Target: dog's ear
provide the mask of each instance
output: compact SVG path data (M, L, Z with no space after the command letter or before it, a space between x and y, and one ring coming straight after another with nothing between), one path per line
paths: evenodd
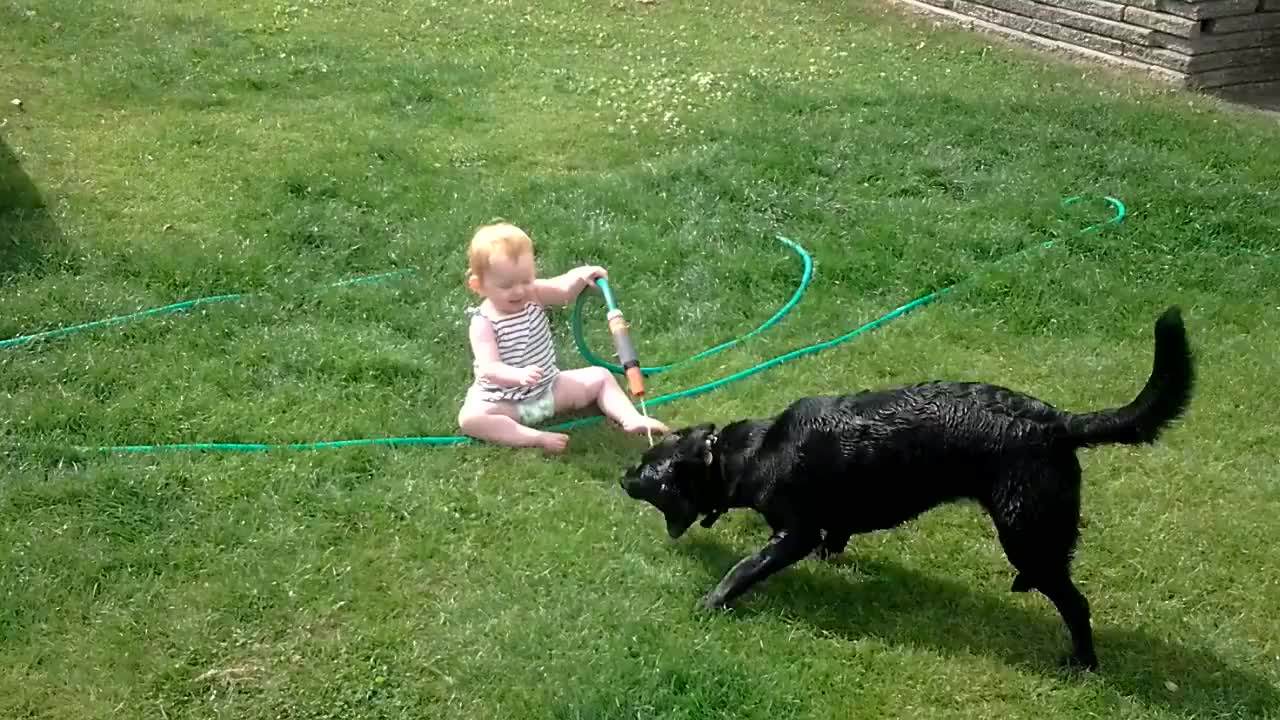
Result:
M710 465L711 459L711 454L710 450L715 440L715 434L716 426L712 423L703 423L684 429L681 433L681 441L682 455L687 459L697 458Z
M705 422L699 424L686 426L674 432L682 439L698 439L715 431L715 423Z

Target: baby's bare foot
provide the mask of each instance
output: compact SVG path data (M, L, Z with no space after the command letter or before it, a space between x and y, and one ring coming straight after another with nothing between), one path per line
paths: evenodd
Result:
M537 444L546 452L550 454L557 454L565 452L569 441L569 436L564 434L554 433L542 433Z
M644 434L650 432L658 434L664 434L669 432L668 427L656 419L644 416L640 416L632 420L622 424L623 430L630 433Z

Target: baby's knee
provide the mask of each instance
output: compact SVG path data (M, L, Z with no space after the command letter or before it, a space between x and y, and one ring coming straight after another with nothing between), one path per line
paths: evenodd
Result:
M477 407L474 404L468 403L461 408L457 416L457 424L464 434L473 429L477 421L484 417L486 414L483 408Z
M592 390L597 393L604 388L615 381L611 372L606 368L599 366L591 366L587 377L587 381Z

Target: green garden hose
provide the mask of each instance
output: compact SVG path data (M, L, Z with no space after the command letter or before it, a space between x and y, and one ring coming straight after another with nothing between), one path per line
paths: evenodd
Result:
M19 336L0 341L0 350L43 340L54 339L63 336L109 326L121 324L154 316L186 311L202 305L248 300L252 295L241 293L235 293L215 296L203 297L128 314L42 332ZM344 280L329 284L325 287L339 287L370 283L411 274L413 270L398 270Z
M232 451L309 450L371 446L443 446L470 443L472 439L465 436L413 436L280 444L252 443L189 443L128 445L77 449L107 453L137 453L170 450ZM966 281L962 280L919 297L843 335L798 349L725 377L692 388L647 400L650 406L701 395L795 359L837 346L911 311L940 299ZM12 347L157 315L184 311L201 305L248 299L251 295L229 294L196 299L130 314L0 341L0 349ZM803 247L779 235L778 240L799 255L804 267L800 283L788 302L763 324L748 333L679 361L668 364L641 368L643 374L657 374L721 352L764 331L778 322L800 301L812 278L812 259ZM571 319L574 341L580 354L591 364L606 367L617 374L622 368L595 355L586 344L581 315L588 293L581 293L575 305ZM1116 198L1104 196L1114 212L1111 219L1083 228L1081 235L1119 224L1128 214L1124 204ZM402 270L355 278L334 283L330 287L369 283L410 274L413 270ZM564 431L603 421L603 416L593 416L563 422L544 429L551 431ZM609 308L615 308L616 304L607 283L599 287ZM1015 257L1038 247L1049 248L1054 241L1047 241L1002 258ZM1078 196L1064 200L1064 207L1078 202L1083 198Z

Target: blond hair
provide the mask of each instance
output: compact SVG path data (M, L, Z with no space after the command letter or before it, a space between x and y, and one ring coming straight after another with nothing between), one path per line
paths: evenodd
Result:
M512 224L503 222L499 222L482 226L476 230L471 241L468 254L469 274L481 279L495 258L516 259L527 253L532 254L532 241L524 231Z

